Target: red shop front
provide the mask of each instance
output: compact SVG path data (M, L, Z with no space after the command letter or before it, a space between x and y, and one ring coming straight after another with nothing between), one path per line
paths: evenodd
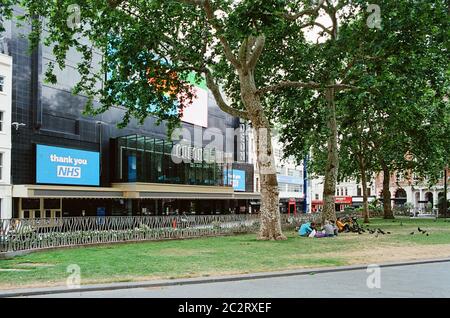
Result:
M335 199L336 211L344 211L345 207L352 206L352 197L346 196L336 196ZM322 210L323 206L323 200L312 200L312 212L319 212Z

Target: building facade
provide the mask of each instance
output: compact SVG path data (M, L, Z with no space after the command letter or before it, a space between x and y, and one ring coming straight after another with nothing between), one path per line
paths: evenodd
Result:
M443 170L436 184L432 184L426 179L418 177L415 173L408 173L404 174L400 173L391 173L390 180L391 204L393 208L397 207L401 207L407 204L415 210L419 212L435 208L438 209L445 195L444 187L445 175ZM378 197L382 200L383 182L383 173L380 173L376 179L376 189ZM447 189L447 198L450 198L450 191ZM449 176L450 172L447 172L447 176Z
M29 24L17 28L13 22L7 29L4 35L8 44L9 55L13 57L11 115L17 129L12 129L11 140L12 209L10 214L14 217L26 218L109 215L155 215L183 213L201 214L242 213L249 211L250 200L259 200L259 195L253 193L253 165L247 162L248 156L239 152L246 151L245 142L239 139L240 120L221 111L210 92L203 86L198 88L198 97L190 108L184 111L182 127L193 137L187 145L170 141L165 123L156 126L156 118L149 117L142 125L133 119L123 130L116 127L122 120L125 110L115 106L97 117L87 116L83 112L87 97L79 95L70 93L79 78L76 66L81 56L72 50L67 53L65 70L55 69L59 83L54 85L44 82L44 75L48 62L55 61L51 49L42 45L30 55L27 35L30 31ZM211 131L222 136L227 147L211 154L210 141ZM94 63L102 60L102 52L93 52Z
M335 197L336 211L342 211L349 207L358 208L363 205L362 185L354 180L347 180L337 184L336 189ZM319 177L312 180L311 193L312 200L311 209L312 212L318 212L322 210L323 204L324 177ZM369 202L376 200L375 189L375 180L367 183Z
M11 134L12 90L12 57L6 54L7 50L2 43L0 46L0 218L11 218L12 204L11 170Z
M279 201L280 213L288 213L292 214L305 212L309 211L308 196L304 194L308 192L309 181L305 178L306 172L304 168L304 162L297 164L293 158L284 158L283 146L277 137L272 137L272 145L274 153L275 165L277 176L280 203ZM250 162L255 166L255 177L254 181L255 187L255 192L260 192L260 177L258 171L258 164L256 158L255 132L252 129L249 135L249 146Z

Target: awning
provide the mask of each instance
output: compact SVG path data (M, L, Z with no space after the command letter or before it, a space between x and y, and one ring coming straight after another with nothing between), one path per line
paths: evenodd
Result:
M122 190L126 198L137 199L216 199L234 199L234 192L232 187L205 186L189 185L142 183L119 183L111 185L113 188Z
M260 200L260 193L236 192L230 187L199 186L191 185L153 184L139 183L123 183L121 184L113 184L112 187L90 187L68 186L46 185L13 185L13 197L22 198L61 198L98 199L182 199L193 200L198 199L221 200Z
M13 197L24 198L95 198L124 198L124 192L119 189L110 188L92 187L63 186L42 185L13 185Z

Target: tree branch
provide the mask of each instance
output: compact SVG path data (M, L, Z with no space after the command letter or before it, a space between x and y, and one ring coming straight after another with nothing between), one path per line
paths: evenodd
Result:
M286 88L301 88L316 89L320 88L320 85L314 82L304 83L302 82L284 81L275 85L267 86L262 88L257 91L257 95L258 94L262 95L269 92L276 92Z
M333 36L333 31L327 28L322 24L318 22L314 21L313 21L311 22L310 22L300 25L300 29L302 29L308 27L315 26L319 27L325 32L332 36Z
M236 69L240 69L241 65L240 63L233 53L231 47L226 39L223 35L223 31L221 27L217 24L215 20L214 11L209 0L180 0L183 1L191 1L198 2L202 3L204 9L208 20L215 30L224 50L225 56L228 60Z
M243 65L245 68L247 64L248 55L249 51L250 42L254 43L254 38L255 37L251 36L243 40L239 49L239 60L242 66ZM243 70L246 71L246 69Z
M284 81L275 85L267 86L262 88L257 91L257 95L258 94L262 95L269 92L276 92L288 88L302 88L319 90L322 89L328 89L332 88L338 90L362 90L359 87L351 85L344 84L322 85L318 83L314 82L306 82Z
M295 14L287 14L289 13L284 14L284 16L287 20L294 21L304 16L309 15L309 16L317 14L318 12L321 8L325 0L319 0L319 2L316 7L310 8L311 9L306 9Z
M205 72L207 85L213 94L216 101L220 109L225 112L235 117L238 117L249 121L249 117L248 112L236 109L226 104L220 91L219 87L215 82L211 73L208 69Z
M250 59L247 64L247 68L253 71L254 70L259 59L261 55L265 45L265 35L261 34L263 35L258 36L255 43L254 49L250 58Z

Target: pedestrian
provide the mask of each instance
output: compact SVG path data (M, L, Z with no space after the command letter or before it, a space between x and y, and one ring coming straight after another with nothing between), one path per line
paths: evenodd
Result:
M334 237L335 235L335 228L331 223L330 221L326 220L323 228L325 233L324 233L326 237Z
M315 225L316 224L308 222L301 225L298 232L300 237L308 237L314 229Z

